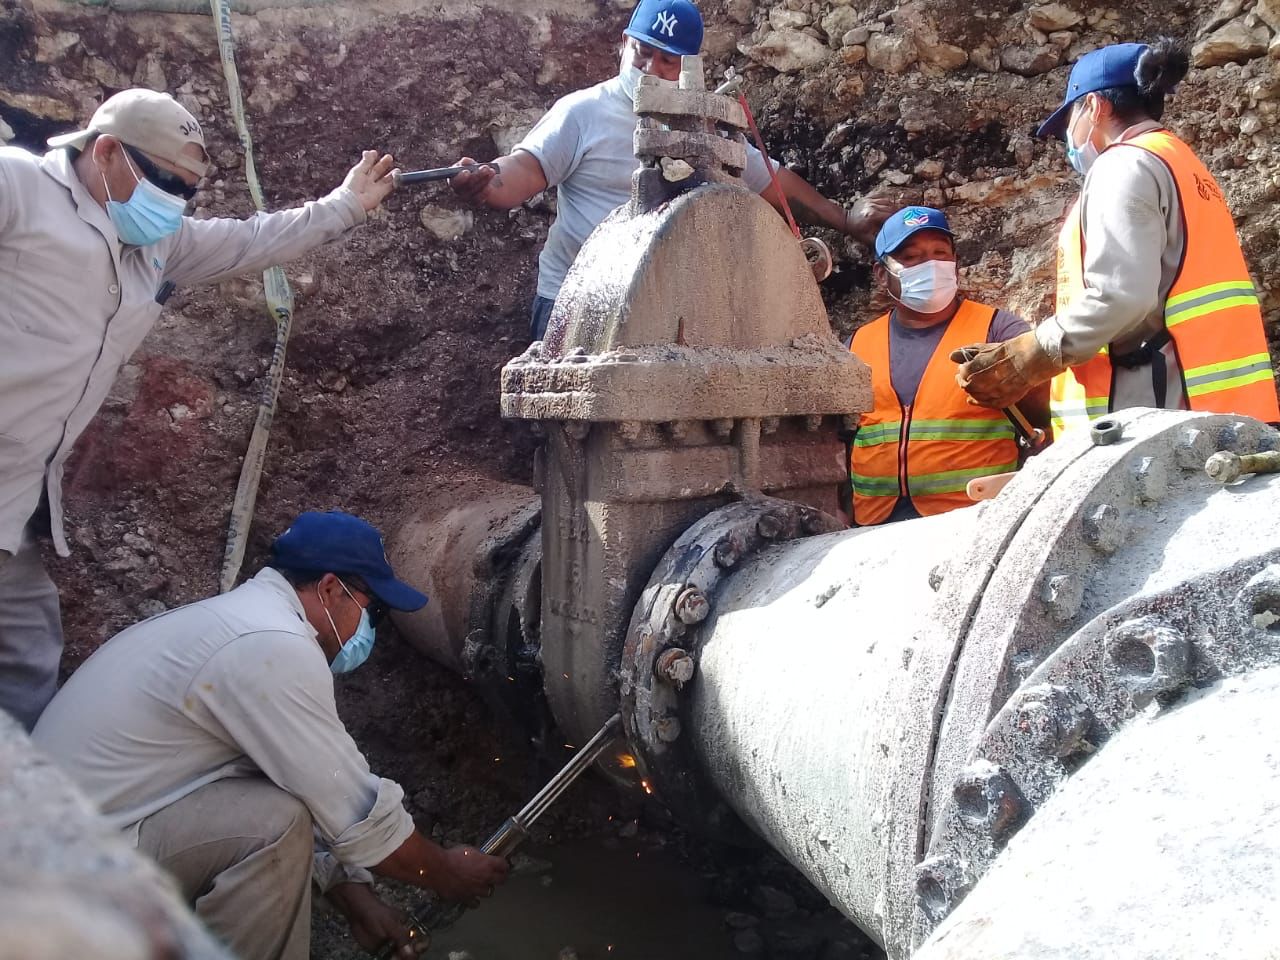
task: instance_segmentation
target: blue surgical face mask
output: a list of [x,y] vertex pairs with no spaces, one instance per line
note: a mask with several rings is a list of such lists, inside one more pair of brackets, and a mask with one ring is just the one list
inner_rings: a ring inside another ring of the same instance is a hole
[[[353,635],[344,642],[339,638],[342,645],[330,665],[331,672],[336,675],[351,672],[363,664],[371,654],[375,639],[375,629],[369,617],[368,608],[362,608],[361,618]],[[325,605],[325,612],[335,636],[339,637],[335,622]],[[359,603],[346,585],[339,579],[341,585],[353,602]],[[317,585],[317,597],[319,592]]]
[[902,268],[893,263],[886,263],[886,268],[899,280],[900,294],[896,299],[912,311],[926,315],[940,312],[954,302],[958,292],[957,267],[955,261],[941,261],[931,260],[909,267]]
[[[621,79],[623,90],[633,101],[639,86],[640,78],[646,74],[634,64],[634,49],[628,44],[624,49],[620,60],[619,75]],[[677,82],[654,76],[662,84],[672,86],[678,86]]]
[[167,193],[134,171],[132,163],[125,153],[126,160],[137,182],[130,199],[125,202],[113,201],[104,173],[99,169],[108,197],[106,211],[123,243],[144,247],[178,231],[187,205],[185,200]]
[[1067,158],[1073,169],[1082,176],[1086,175],[1100,153],[1092,142],[1091,137],[1092,131],[1081,147],[1077,147],[1073,141],[1072,130],[1084,111],[1079,111],[1072,119],[1068,126],[1066,134]]

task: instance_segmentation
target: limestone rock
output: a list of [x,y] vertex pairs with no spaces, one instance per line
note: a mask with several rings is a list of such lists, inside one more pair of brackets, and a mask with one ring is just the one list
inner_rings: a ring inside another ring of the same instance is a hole
[[37,35],[37,46],[36,61],[43,63],[52,63],[56,62],[65,56],[82,41],[77,33],[69,31],[59,31],[51,35]]
[[754,10],[753,0],[726,0],[725,7],[726,13],[730,20],[741,25],[747,25],[752,22]]
[[1035,28],[1045,33],[1050,33],[1071,28],[1081,23],[1084,19],[1084,15],[1062,3],[1056,2],[1052,2],[1032,6],[1029,11],[1029,23]]
[[453,210],[429,204],[423,207],[419,214],[422,225],[439,240],[448,242],[462,236],[472,227],[474,220],[473,214],[467,210]]
[[1276,60],[1280,60],[1280,32],[1275,35],[1271,41],[1268,48],[1268,54],[1271,59]]
[[16,135],[12,128],[0,116],[0,145],[3,145],[13,140]]
[[1269,31],[1263,26],[1251,28],[1241,19],[1236,19],[1210,34],[1195,45],[1192,52],[1192,64],[1197,67],[1219,66],[1228,63],[1243,63],[1266,54],[1268,50]]
[[847,44],[840,50],[840,56],[843,63],[851,66],[864,62],[866,58],[867,51],[865,46],[860,44]]
[[1064,51],[1058,47],[1050,44],[1045,44],[1034,47],[1008,47],[1001,51],[1000,64],[1007,71],[1026,77],[1031,77],[1043,74],[1057,67],[1063,60]]
[[853,45],[865,45],[869,39],[870,35],[870,31],[866,25],[855,27],[843,36],[843,42],[846,46]]
[[289,82],[280,83],[271,81],[265,81],[259,83],[246,98],[246,103],[251,111],[260,115],[268,115],[274,112],[282,105],[293,101],[298,96],[298,89],[293,83]]
[[812,36],[795,30],[775,30],[766,34],[759,43],[752,45],[739,44],[739,50],[755,61],[783,73],[790,73],[818,65],[825,61],[832,52],[827,46]]
[[944,171],[944,165],[941,160],[933,159],[926,159],[917,164],[914,169],[915,174],[925,180],[936,180],[940,178]]
[[867,62],[873,67],[884,72],[892,74],[902,73],[918,60],[918,52],[913,37],[908,34],[877,34],[870,37],[867,44]]
[[859,19],[858,13],[850,7],[836,7],[822,19],[821,24],[822,28],[830,39],[833,45],[843,45],[843,38],[857,27]]
[[948,127],[944,114],[932,97],[915,95],[903,97],[900,107],[900,125],[909,133],[919,133],[927,130]]
[[971,64],[989,73],[996,73],[1000,71],[1001,67],[1000,57],[990,46],[982,45],[970,52],[969,57]]
[[1221,0],[1214,12],[1201,29],[1201,35],[1211,33],[1241,14],[1245,5],[1245,0]]
[[1264,22],[1274,30],[1280,31],[1280,0],[1258,0],[1253,12]]
[[902,32],[911,36],[915,45],[919,62],[947,71],[961,68],[969,62],[969,55],[963,48],[942,40],[935,20],[926,13],[919,3],[906,3],[893,13],[893,22]]
[[49,96],[6,90],[0,87],[0,103],[44,119],[62,122],[72,122],[78,119],[78,113],[76,107],[64,101]]
[[813,19],[804,11],[791,10],[784,7],[775,7],[769,11],[768,19],[771,26],[776,30],[798,30],[811,24]]
[[161,92],[166,91],[168,87],[167,79],[159,55],[152,53],[139,60],[133,75],[133,84],[138,87],[142,87]]

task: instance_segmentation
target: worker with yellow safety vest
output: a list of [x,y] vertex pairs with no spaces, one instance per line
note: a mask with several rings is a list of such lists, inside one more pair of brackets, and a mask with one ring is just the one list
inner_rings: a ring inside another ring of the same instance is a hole
[[1150,44],[1116,44],[1084,55],[1071,70],[1065,101],[1039,129],[1040,135],[1064,136],[1070,165],[1085,178],[1080,196],[1068,215],[1059,239],[1057,313],[1009,343],[956,352],[958,382],[981,404],[1006,407],[1033,386],[1051,378],[1055,435],[1116,409],[1138,406],[1244,414],[1275,423],[1280,412],[1258,299],[1221,188],[1190,147],[1160,124],[1165,98],[1188,71],[1188,57],[1170,40]]
[[[890,215],[876,238],[875,280],[894,302],[893,309],[856,331],[849,349],[871,367],[874,408],[863,416],[851,444],[852,519],[856,525],[869,525],[940,513],[973,503],[965,491],[970,480],[1016,470],[1020,459],[1014,426],[1004,414],[973,404],[955,382],[955,365],[948,358],[952,351],[974,341],[1004,340],[1028,331],[1027,322],[1010,313],[966,299],[959,293],[954,238],[944,213],[930,207],[909,207]],[[1040,390],[1038,402],[1025,405],[1030,420],[1047,426],[1047,390]]]

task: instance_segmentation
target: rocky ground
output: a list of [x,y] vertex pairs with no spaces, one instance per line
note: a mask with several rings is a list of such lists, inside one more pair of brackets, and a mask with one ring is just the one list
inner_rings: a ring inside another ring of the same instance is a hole
[[[846,202],[871,191],[945,207],[959,235],[965,285],[974,295],[1038,318],[1048,312],[1056,229],[1077,185],[1057,145],[1033,140],[1031,130],[1060,99],[1068,66],[1079,54],[1109,42],[1172,35],[1194,46],[1195,68],[1170,105],[1167,119],[1219,176],[1237,219],[1273,338],[1280,338],[1280,4],[1275,0],[1138,0],[1110,7],[1083,2],[831,0],[705,0],[709,70],[739,69],[772,152],[830,196]],[[298,295],[297,318],[250,545],[250,568],[298,510],[343,507],[392,528],[405,507],[437,479],[476,476],[527,482],[532,440],[498,415],[498,377],[502,362],[523,349],[539,247],[553,211],[553,197],[542,197],[511,213],[462,209],[442,185],[404,191],[357,234],[287,268]],[[560,95],[613,72],[628,0],[541,0],[521,6],[479,0],[412,5],[396,0],[289,8],[252,1],[236,6],[239,59],[264,187],[272,208],[293,205],[335,187],[363,147],[387,149],[409,167],[500,154]],[[215,590],[228,512],[274,336],[256,277],[178,293],[82,441],[66,482],[74,556],[52,562],[63,596],[71,668],[122,625]],[[104,96],[135,83],[173,91],[202,118],[220,172],[199,198],[200,215],[245,215],[251,210],[208,15],[135,10],[160,1],[88,7],[49,0],[0,0],[0,139],[31,148],[84,118]],[[371,666],[342,685],[343,712],[378,767],[408,783],[415,813],[469,839],[498,822],[544,770],[459,682],[386,637]],[[821,912],[787,870],[760,856],[711,871],[712,851],[685,844],[689,856],[723,881],[725,909],[761,917],[755,888],[776,886],[799,898],[802,918]],[[866,253],[840,241],[837,273],[823,286],[834,328],[843,332],[873,316]],[[585,787],[580,800],[551,824],[562,837],[612,830],[608,816],[629,816],[601,786]],[[786,945],[744,936],[745,946],[786,956]]]

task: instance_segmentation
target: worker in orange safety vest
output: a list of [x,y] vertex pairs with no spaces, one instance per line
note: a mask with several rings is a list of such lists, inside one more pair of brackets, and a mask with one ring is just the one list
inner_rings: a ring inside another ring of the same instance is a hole
[[1188,72],[1188,56],[1170,40],[1152,44],[1120,43],[1084,55],[1071,70],[1065,101],[1039,129],[1040,135],[1063,136],[1070,165],[1085,178],[1080,196],[1068,215],[1059,238],[1056,314],[1010,342],[957,353],[958,381],[977,401],[989,407],[1005,407],[1034,386],[1051,378],[1054,435],[1114,410],[1137,406],[1242,414],[1273,422],[1280,421],[1280,409],[1256,291],[1248,271],[1232,219],[1219,185],[1188,145],[1160,124],[1165,98]]
[[[1002,340],[1025,333],[1030,328],[1019,316],[969,300],[959,293],[954,237],[944,213],[928,207],[909,207],[891,215],[876,237],[874,279],[895,303],[891,310],[856,331],[849,349],[871,367],[874,409],[863,415],[849,448],[853,522],[857,525],[870,525],[945,512],[972,503],[965,490],[970,480],[1017,470],[1020,456],[1014,426],[1004,414],[973,403],[955,381],[955,365],[948,356],[963,344]],[[1030,420],[1047,426],[1047,389],[1025,407]]]

